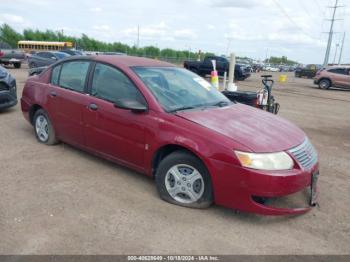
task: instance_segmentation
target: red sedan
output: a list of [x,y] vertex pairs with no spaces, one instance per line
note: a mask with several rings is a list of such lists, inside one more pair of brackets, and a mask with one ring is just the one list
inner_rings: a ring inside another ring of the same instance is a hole
[[[134,57],[97,56],[93,57],[74,57],[63,60],[51,66],[39,75],[31,77],[26,82],[21,100],[21,105],[24,116],[34,127],[34,131],[38,141],[43,144],[52,145],[62,141],[155,178],[157,189],[161,198],[171,203],[187,207],[204,208],[213,203],[235,209],[269,215],[299,214],[308,211],[316,201],[317,192],[318,162],[317,154],[304,132],[289,122],[275,115],[244,105],[231,102],[202,78],[184,69],[159,61]],[[268,205],[262,200],[291,194],[311,187],[310,205],[299,208],[279,208]]]

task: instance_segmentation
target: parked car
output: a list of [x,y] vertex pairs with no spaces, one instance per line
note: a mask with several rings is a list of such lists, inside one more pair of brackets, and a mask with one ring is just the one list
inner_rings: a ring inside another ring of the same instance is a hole
[[28,72],[28,76],[32,76],[37,75],[44,71],[44,70],[48,68],[48,66],[43,66],[41,67],[37,67],[29,68]]
[[296,68],[295,73],[295,77],[296,77],[303,78],[301,77],[311,78],[315,77],[316,74],[318,70],[322,68],[322,66],[321,65],[317,65],[311,64],[304,67],[300,67]]
[[263,70],[266,71],[274,72],[278,72],[280,71],[279,67],[271,65],[267,65],[265,66],[264,66]]
[[28,57],[28,60],[29,68],[41,67],[49,65],[54,63],[60,60],[70,56],[69,54],[62,52],[38,52]]
[[4,67],[0,66],[0,110],[2,110],[16,105],[17,104],[17,100],[16,81],[15,79]]
[[83,55],[85,54],[81,51],[73,49],[64,49],[59,51],[62,53],[65,53],[72,56],[79,55]]
[[[208,56],[202,61],[185,61],[184,64],[184,68],[185,68],[201,76],[204,76],[210,74],[213,70],[212,60],[216,60],[216,68],[218,72],[219,75],[224,75],[224,73],[229,71],[229,62],[225,57],[215,56]],[[250,69],[242,66],[236,63],[235,67],[234,76],[235,80],[241,81],[246,79],[246,78],[250,77]]]
[[350,88],[350,67],[340,66],[335,66],[328,68],[319,70],[316,75],[314,80],[314,84],[318,85],[320,89],[328,89],[331,87],[346,88]]
[[25,55],[23,51],[12,49],[1,49],[0,52],[0,64],[5,65],[12,65],[16,68],[20,68],[22,63],[23,62],[25,58]]
[[86,57],[72,57],[52,65],[40,75],[29,77],[24,87],[21,102],[21,106],[24,116],[33,126],[37,140],[42,144],[53,145],[61,141],[128,167],[155,178],[156,185],[161,198],[171,203],[187,207],[204,208],[214,202],[225,207],[269,215],[300,214],[310,210],[309,206],[298,208],[281,208],[264,205],[265,198],[286,196],[311,186],[311,204],[316,202],[316,183],[318,175],[318,159],[316,151],[302,130],[283,118],[243,104],[233,103],[201,77],[183,68],[179,68],[171,64],[151,59],[125,56],[120,57],[99,55]]
[[124,56],[127,54],[120,52],[103,52],[103,55],[113,55]]

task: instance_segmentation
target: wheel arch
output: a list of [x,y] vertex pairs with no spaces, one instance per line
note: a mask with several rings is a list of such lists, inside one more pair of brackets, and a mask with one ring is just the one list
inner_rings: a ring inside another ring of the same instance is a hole
[[38,104],[35,104],[31,106],[29,112],[29,119],[31,124],[33,125],[34,119],[33,119],[35,114],[39,109],[43,109],[43,107]]
[[151,166],[152,170],[151,173],[154,178],[155,175],[158,167],[161,161],[167,156],[176,151],[183,151],[187,152],[191,154],[197,158],[202,162],[204,166],[206,166],[205,162],[203,160],[198,153],[197,153],[193,150],[185,146],[177,144],[167,144],[158,148],[154,153],[152,159]]
[[330,82],[330,86],[332,86],[333,82],[332,81],[329,77],[321,77],[318,81],[319,84],[322,80],[328,80]]

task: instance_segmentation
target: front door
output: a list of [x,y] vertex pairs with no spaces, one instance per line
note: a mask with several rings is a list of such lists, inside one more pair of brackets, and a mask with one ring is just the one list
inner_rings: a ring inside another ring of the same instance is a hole
[[134,113],[129,110],[121,109],[114,106],[114,102],[120,99],[136,100],[142,103],[146,103],[144,98],[140,92],[124,73],[114,67],[100,63],[96,63],[92,73],[91,87],[90,96],[83,115],[85,126],[84,131],[87,147],[100,154],[134,168],[141,170],[144,166],[145,140],[145,127],[147,123],[147,117],[148,113]]

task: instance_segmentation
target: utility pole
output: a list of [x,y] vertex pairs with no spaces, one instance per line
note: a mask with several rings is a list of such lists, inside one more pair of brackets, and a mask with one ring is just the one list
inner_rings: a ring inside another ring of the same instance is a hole
[[335,64],[336,60],[337,53],[339,45],[337,42],[336,47],[336,48],[333,61],[333,66]]
[[332,42],[334,31],[333,32],[334,21],[338,20],[339,19],[335,19],[336,12],[337,8],[341,7],[345,7],[343,6],[339,6],[338,4],[338,0],[335,0],[335,5],[328,8],[332,8],[334,9],[333,12],[332,19],[330,19],[331,23],[329,32],[328,33],[328,40],[326,52],[323,65],[325,67],[328,65],[330,53]]
[[343,51],[344,44],[345,38],[346,33],[344,32],[342,40],[342,42],[339,56],[338,65],[340,65]]

